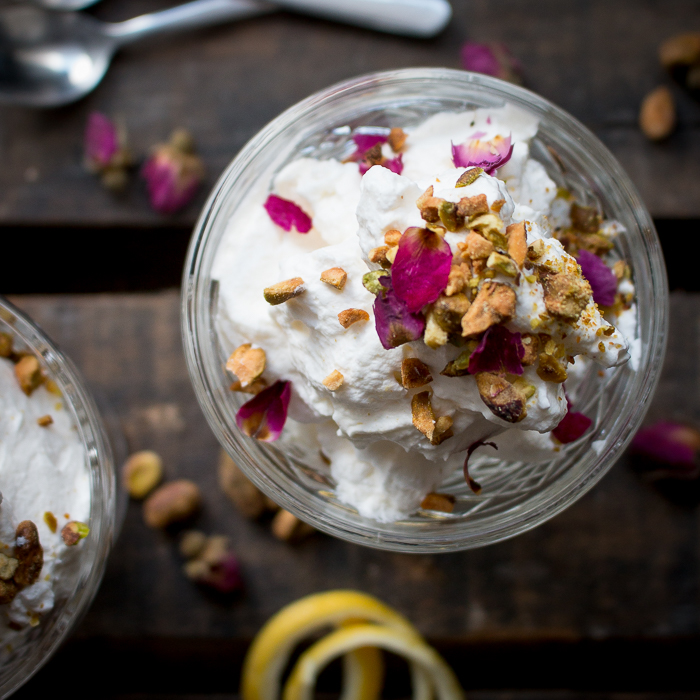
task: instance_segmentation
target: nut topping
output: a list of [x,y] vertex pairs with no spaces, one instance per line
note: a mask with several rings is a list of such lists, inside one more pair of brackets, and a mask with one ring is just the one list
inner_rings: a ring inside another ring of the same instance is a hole
[[468,218],[490,213],[487,198],[485,194],[480,194],[475,196],[462,198],[459,201],[457,205],[457,209],[459,216],[463,219],[470,219]]
[[404,388],[409,389],[422,387],[433,381],[430,369],[427,365],[417,358],[406,358],[402,361],[401,370],[401,383]]
[[514,261],[506,255],[494,251],[487,260],[486,265],[488,269],[494,270],[511,277],[517,277],[519,273]]
[[266,356],[265,351],[261,348],[253,348],[251,344],[247,343],[240,346],[235,350],[229,358],[226,364],[226,369],[236,375],[241,383],[241,387],[244,388],[251,384],[261,376],[266,366]]
[[320,280],[340,290],[344,289],[347,279],[347,274],[341,267],[335,267],[324,271],[321,275]]
[[526,333],[522,335],[521,340],[525,353],[520,363],[524,366],[531,366],[536,362],[539,356],[539,338],[533,334]]
[[476,377],[477,386],[482,400],[494,415],[510,423],[516,423],[522,420],[527,414],[525,404],[526,400],[516,388],[516,387],[504,378],[492,373],[478,373]]
[[430,510],[448,513],[453,512],[456,499],[452,494],[443,494],[432,492],[427,494],[421,503],[420,507],[425,510]]
[[495,324],[511,320],[515,313],[516,295],[512,288],[504,284],[490,281],[483,284],[469,309],[462,319],[462,335],[467,338],[479,335]]
[[537,373],[540,378],[545,381],[555,383],[563,383],[567,378],[567,372],[558,360],[552,355],[542,352],[539,356],[539,364],[537,369]]
[[335,391],[339,389],[344,382],[344,376],[337,370],[333,370],[323,381],[324,386],[331,391]]
[[4,332],[0,332],[0,357],[8,358],[12,355],[13,345],[13,337],[9,334]]
[[547,311],[558,318],[570,322],[576,322],[590,301],[592,296],[591,287],[587,280],[580,275],[569,272],[552,273],[541,273],[540,276],[544,292],[544,300]]
[[370,317],[368,313],[361,309],[351,308],[341,311],[338,315],[338,319],[341,325],[346,329],[355,323],[362,321],[368,321]]
[[527,256],[527,252],[528,248],[526,238],[525,222],[518,223],[509,225],[506,229],[506,234],[508,241],[508,254],[514,261],[521,270]]
[[466,237],[463,244],[458,244],[458,248],[464,252],[470,259],[474,260],[487,259],[494,251],[494,245],[479,234],[471,232]]
[[389,145],[394,152],[399,152],[403,147],[407,138],[407,134],[399,127],[393,127],[390,131],[388,137],[388,141]]
[[182,479],[165,484],[152,493],[144,503],[143,510],[144,520],[149,527],[156,528],[164,528],[173,523],[187,519],[193,515],[199,510],[201,503],[201,497],[199,489],[194,482]]
[[45,381],[38,359],[33,355],[24,355],[14,367],[15,375],[19,383],[21,390],[28,396]]
[[448,297],[452,296],[461,292],[467,288],[469,280],[471,277],[471,266],[468,261],[453,264],[449,273],[448,283],[444,293]]
[[462,319],[470,307],[471,303],[465,293],[459,293],[449,297],[442,294],[435,302],[432,312],[437,323],[443,330],[450,334],[459,334],[461,331],[461,325]]
[[476,181],[480,175],[484,173],[483,168],[478,167],[474,167],[467,170],[459,176],[455,184],[455,188],[459,188],[468,186],[472,184]]
[[399,244],[402,234],[401,232],[395,229],[391,229],[384,234],[384,240],[387,245],[391,247],[396,246]]
[[24,520],[16,528],[15,556],[19,562],[13,577],[14,582],[20,587],[30,586],[38,580],[43,566],[43,549],[40,543],[37,527],[32,521]]
[[383,268],[387,268],[391,265],[387,259],[387,254],[391,246],[386,245],[382,245],[374,248],[369,251],[368,258],[371,263],[380,264]]
[[278,305],[298,296],[302,294],[305,290],[304,282],[302,278],[297,277],[283,281],[264,289],[264,297],[267,302],[272,305]]
[[47,414],[47,415],[42,416],[37,419],[37,424],[41,427],[47,427],[53,424],[53,420],[52,416]]
[[80,540],[86,538],[90,530],[88,526],[84,523],[76,521],[71,521],[65,525],[61,532],[62,539],[67,546],[75,546]]
[[125,487],[131,497],[139,500],[144,498],[161,482],[163,471],[161,458],[155,451],[145,450],[132,454],[125,463],[122,472],[122,478]]
[[412,414],[412,420],[415,427],[428,438],[433,445],[438,445],[453,435],[452,427],[453,421],[449,416],[443,416],[436,419],[434,413],[430,399],[431,391],[424,391],[413,396],[411,404]]
[[439,212],[439,207],[442,200],[433,195],[434,190],[432,185],[417,199],[416,204],[424,220],[429,223],[437,223],[440,221]]
[[448,333],[438,324],[434,309],[427,314],[425,329],[423,336],[424,343],[430,348],[435,349],[444,345],[448,342]]

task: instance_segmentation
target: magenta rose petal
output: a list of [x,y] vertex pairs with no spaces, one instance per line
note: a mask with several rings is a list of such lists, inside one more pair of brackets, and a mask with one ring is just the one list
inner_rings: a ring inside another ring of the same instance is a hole
[[380,342],[385,349],[391,349],[407,342],[420,339],[425,329],[425,319],[421,314],[411,313],[407,308],[405,302],[398,298],[392,284],[392,279],[388,275],[379,278],[378,282],[385,288],[376,297],[374,304],[375,325]]
[[565,444],[573,442],[581,437],[590,427],[593,421],[582,413],[578,412],[572,411],[572,405],[567,397],[568,412],[556,427],[551,433],[560,443]]
[[176,161],[173,161],[166,153],[154,153],[144,165],[141,172],[142,176],[146,181],[151,206],[157,211],[164,214],[170,214],[178,211],[183,208],[192,200],[198,189],[201,181],[201,172],[184,172]]
[[382,144],[388,142],[388,136],[380,134],[367,134],[359,133],[352,136],[352,138],[357,148],[357,150],[353,157],[361,158],[369,150],[377,144]]
[[391,271],[391,278],[397,297],[406,303],[407,310],[412,313],[418,312],[426,305],[436,301],[447,285],[452,261],[452,252],[448,243],[440,236],[431,230],[417,227],[410,227],[405,231],[400,240],[397,253]]
[[279,380],[272,385],[263,390],[243,405],[236,414],[236,421],[239,428],[247,435],[265,442],[273,442],[279,438],[286,422],[288,407],[291,395],[291,382]]
[[501,43],[492,43],[488,44],[468,41],[463,45],[460,52],[461,62],[464,69],[470,71],[484,74],[512,82],[520,83],[522,69],[519,63],[512,55],[505,45]]
[[92,112],[88,118],[84,138],[84,145],[86,160],[93,168],[99,170],[109,165],[113,157],[119,149],[119,140],[116,127],[112,121],[102,113]]
[[669,465],[691,468],[695,466],[695,450],[693,446],[693,437],[697,444],[700,437],[696,431],[681,424],[663,421],[642,429],[635,435],[630,446],[631,452],[645,457],[657,462]]
[[615,301],[615,297],[617,290],[617,278],[610,268],[596,255],[586,250],[581,249],[577,256],[577,261],[581,268],[583,275],[590,283],[595,303],[601,306],[612,306]]
[[485,141],[478,137],[481,134],[477,133],[464,143],[459,145],[452,144],[452,156],[455,167],[482,167],[487,174],[492,175],[496,169],[508,162],[512,156],[513,148],[510,135],[505,138],[497,136],[490,141]]
[[395,158],[390,159],[386,159],[381,165],[386,168],[395,173],[400,175],[402,173],[403,169],[402,154],[398,154]]
[[520,333],[513,333],[503,326],[498,325],[490,327],[483,335],[478,345],[472,353],[469,361],[468,370],[471,375],[481,372],[509,373],[521,375],[523,371],[522,360],[525,354],[525,349],[522,343]]
[[199,581],[222,593],[231,593],[243,588],[243,583],[239,563],[233,552],[228,551],[222,559],[211,566],[208,573]]
[[267,199],[264,206],[273,222],[288,232],[294,227],[300,233],[307,233],[312,227],[312,220],[298,205],[293,202],[271,194]]

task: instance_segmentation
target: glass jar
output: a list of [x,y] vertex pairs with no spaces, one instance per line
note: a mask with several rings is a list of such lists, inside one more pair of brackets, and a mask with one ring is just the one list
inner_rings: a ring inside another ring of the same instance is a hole
[[[590,131],[562,110],[528,90],[480,74],[427,67],[370,74],[329,87],[288,109],[251,139],[220,177],[199,219],[189,249],[183,281],[182,311],[183,337],[189,371],[200,405],[220,443],[258,487],[283,507],[320,530],[351,541],[381,549],[410,552],[452,551],[477,547],[500,541],[532,528],[559,513],[590,489],[614,464],[640,424],[657,383],[665,349],[668,304],[667,281],[661,249],[651,219],[632,183],[613,156]],[[562,447],[556,458],[546,463],[516,463],[485,457],[470,462],[470,474],[487,486],[479,496],[468,490],[460,473],[446,480],[438,490],[456,496],[456,508],[450,515],[419,511],[405,520],[383,524],[365,518],[335,497],[333,483],[276,446],[248,438],[236,428],[235,414],[243,401],[240,394],[229,390],[230,379],[223,368],[231,349],[220,347],[216,327],[217,281],[211,277],[212,264],[228,220],[259,182],[271,183],[275,174],[287,163],[301,156],[324,158],[349,154],[352,129],[362,126],[414,126],[437,112],[501,106],[508,103],[532,113],[539,119],[539,131],[531,143],[531,156],[541,162],[554,180],[574,193],[580,204],[597,204],[608,219],[620,222],[625,230],[615,240],[616,251],[630,264],[636,289],[637,327],[641,346],[636,372],[629,364],[601,373],[591,369],[572,397],[577,409],[595,420],[593,426],[580,440]]]
[[64,569],[60,587],[54,587],[55,596],[53,609],[42,615],[37,626],[28,625],[15,633],[9,645],[0,651],[0,697],[6,697],[16,690],[44,665],[87,610],[97,591],[105,569],[107,558],[116,535],[117,513],[117,485],[114,459],[105,428],[97,408],[76,368],[29,318],[0,296],[0,332],[10,334],[15,351],[29,351],[37,357],[45,376],[54,382],[61,395],[60,401],[69,414],[82,444],[89,481],[90,498],[89,535],[76,546],[77,566],[71,568],[71,575],[67,578]]

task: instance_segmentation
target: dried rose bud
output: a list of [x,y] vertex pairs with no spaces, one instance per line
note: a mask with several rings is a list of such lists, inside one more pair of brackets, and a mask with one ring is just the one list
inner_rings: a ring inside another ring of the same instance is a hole
[[196,583],[210,587],[222,593],[230,593],[239,590],[243,587],[243,582],[238,561],[234,553],[229,549],[227,539],[219,536],[214,536],[206,539],[203,549],[197,556],[186,563],[184,567],[185,575]]
[[461,47],[461,62],[465,70],[488,75],[518,84],[522,83],[521,75],[522,71],[521,65],[512,55],[505,45],[501,43],[479,43],[468,41]]
[[236,421],[239,428],[247,435],[261,441],[270,442],[277,440],[280,436],[286,422],[288,406],[291,395],[291,382],[279,380],[272,385],[263,390],[243,405],[236,414]]
[[141,173],[147,184],[151,206],[157,211],[164,214],[173,213],[185,207],[193,198],[205,174],[203,162],[194,152],[194,143],[189,133],[184,130],[176,130],[172,135],[169,143],[155,146],[150,157],[143,166]]
[[646,471],[649,480],[658,480],[668,478],[686,480],[694,479],[700,476],[700,467],[696,460],[697,453],[700,448],[700,432],[689,426],[673,422],[661,421],[640,430],[635,436],[630,447],[631,453],[646,459],[651,463]]
[[124,128],[118,126],[102,113],[94,112],[89,115],[84,136],[84,149],[85,153],[84,162],[86,169],[101,176],[101,182],[108,189],[116,191],[122,190],[128,182],[128,170],[132,163],[132,156],[126,144],[126,133]]

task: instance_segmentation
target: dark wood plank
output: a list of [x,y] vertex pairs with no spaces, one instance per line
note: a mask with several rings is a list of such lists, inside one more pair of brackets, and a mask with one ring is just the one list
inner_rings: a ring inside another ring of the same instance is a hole
[[[206,508],[198,524],[205,530],[230,534],[243,564],[249,589],[243,598],[227,603],[206,596],[179,573],[180,563],[172,538],[144,527],[138,504],[131,504],[98,598],[77,633],[77,638],[106,637],[118,638],[173,637],[249,639],[278,607],[310,592],[349,586],[373,593],[405,613],[431,638],[464,642],[600,640],[623,637],[665,640],[700,634],[700,581],[699,510],[674,504],[640,481],[623,458],[598,487],[556,519],[511,541],[475,551],[440,556],[389,554],[362,548],[319,535],[294,548],[273,540],[265,525],[242,520],[217,487],[215,469],[218,448],[195,401],[184,366],[179,335],[178,297],[173,291],[161,294],[85,297],[23,297],[16,299],[65,349],[97,389],[108,397],[121,419],[131,449],[153,448],[164,456],[168,477],[183,476],[196,480],[206,493]],[[698,354],[700,295],[673,295],[669,352],[660,390],[649,414],[654,417],[697,419],[700,413]]]
[[[645,93],[664,78],[656,60],[656,47],[665,37],[700,25],[700,6],[690,0],[594,0],[576,3],[470,0],[453,0],[454,20],[442,36],[430,41],[411,40],[283,13],[124,50],[116,59],[103,84],[83,102],[62,109],[38,111],[0,106],[0,223],[129,226],[191,225],[217,176],[250,136],[285,108],[313,92],[339,80],[370,71],[420,65],[459,68],[459,47],[464,40],[505,41],[524,65],[527,85],[580,118],[604,140],[632,175],[654,217],[699,217],[700,209],[694,187],[700,176],[700,106],[680,94],[680,131],[666,144],[650,145],[636,129],[637,106]],[[165,219],[149,210],[143,188],[137,179],[123,197],[114,198],[81,169],[82,130],[88,113],[96,109],[122,116],[129,126],[134,151],[143,155],[151,145],[164,139],[174,127],[185,126],[193,131],[208,169],[207,181],[196,201],[183,213]],[[174,3],[163,0],[105,0],[93,9],[98,17],[114,21]]]

